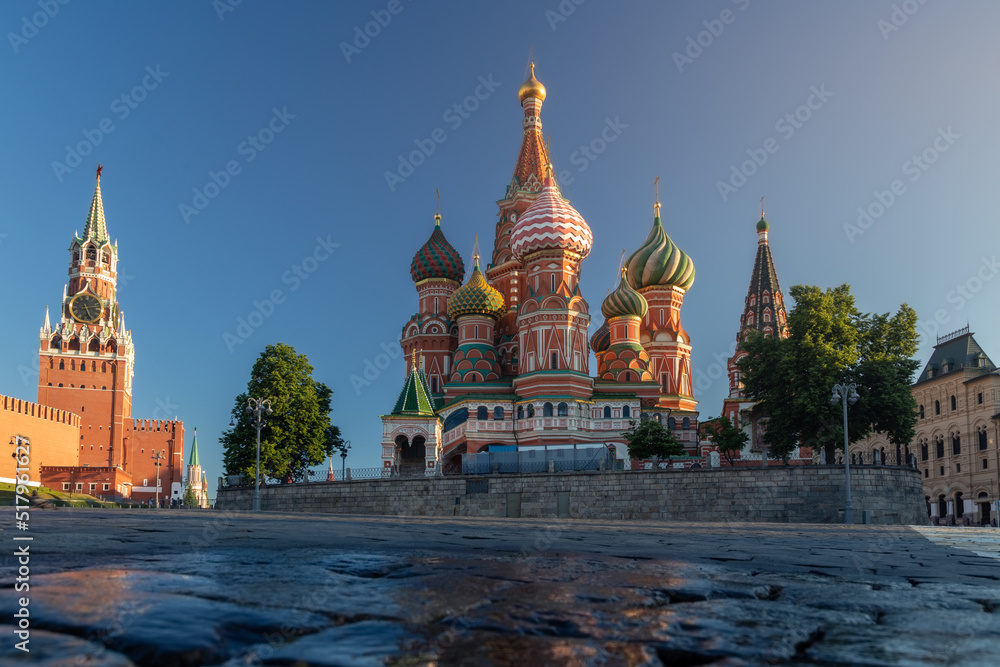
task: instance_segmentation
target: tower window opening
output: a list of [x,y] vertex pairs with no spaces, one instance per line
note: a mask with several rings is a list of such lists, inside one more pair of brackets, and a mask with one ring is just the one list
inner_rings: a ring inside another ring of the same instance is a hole
[[498,406],[494,408],[493,420],[498,421],[503,421],[504,417],[504,411],[502,407]]
[[935,400],[935,415],[940,415],[940,402],[937,400]]
[[65,369],[65,365],[64,360],[60,360],[59,364],[59,368],[60,370],[64,370]]
[[628,405],[624,405],[622,409],[622,417],[625,418],[630,418],[631,414],[630,413],[630,408]]
[[551,369],[556,370],[554,369],[558,369],[558,359],[557,354],[558,353],[555,352],[551,353]]
[[553,294],[556,290],[555,285],[555,277],[554,273],[550,275],[550,290]]
[[431,377],[431,389],[432,393],[438,393],[438,379],[437,377],[433,377],[432,379]]
[[957,409],[957,400],[955,395],[950,396],[951,406],[951,410],[954,410],[953,411]]
[[557,415],[561,417],[568,416],[568,404],[564,402],[560,402],[557,407]]
[[439,314],[439,297],[434,297],[434,314],[437,315]]
[[88,260],[96,261],[96,250],[93,246],[89,246],[86,251],[86,256]]
[[661,374],[661,391],[664,393],[668,392],[667,391],[667,375],[668,374],[665,373]]
[[610,406],[605,406],[603,410],[603,418],[606,419],[611,419],[612,414]]
[[476,325],[474,327],[474,338],[478,339],[479,337],[479,327],[480,326]]
[[547,401],[543,406],[543,417],[553,417],[553,405]]

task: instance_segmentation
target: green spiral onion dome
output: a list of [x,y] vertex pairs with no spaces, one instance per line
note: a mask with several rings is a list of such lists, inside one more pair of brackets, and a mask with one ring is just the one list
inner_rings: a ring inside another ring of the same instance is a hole
[[411,276],[415,283],[430,278],[446,278],[460,283],[464,276],[464,263],[460,255],[446,239],[441,229],[440,223],[441,215],[435,215],[436,224],[431,236],[415,255],[411,263]]
[[600,354],[608,350],[611,344],[610,329],[606,319],[601,327],[596,331],[590,339],[590,345],[595,354]]
[[499,319],[506,311],[502,294],[488,283],[479,268],[479,258],[476,254],[474,269],[468,282],[456,290],[451,296],[448,303],[448,316],[454,320],[464,315],[481,315]]
[[659,286],[675,286],[686,291],[693,285],[695,274],[695,267],[690,257],[675,245],[665,231],[657,211],[652,229],[642,246],[629,257],[626,263],[629,284],[636,290]]
[[636,291],[629,285],[626,277],[627,269],[623,268],[620,284],[617,289],[610,293],[603,302],[601,309],[603,315],[608,319],[627,316],[641,318],[645,316],[648,310],[648,305],[644,297]]
[[757,222],[756,228],[758,232],[763,231],[767,231],[769,228],[769,223],[765,220],[763,215],[758,223]]

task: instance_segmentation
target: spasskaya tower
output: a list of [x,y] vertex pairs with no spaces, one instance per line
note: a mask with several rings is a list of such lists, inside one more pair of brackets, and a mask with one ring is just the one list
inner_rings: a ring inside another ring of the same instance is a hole
[[40,334],[38,403],[78,414],[81,418],[80,466],[125,466],[126,452],[123,444],[131,414],[134,349],[130,332],[125,329],[116,294],[118,252],[117,243],[112,243],[107,231],[100,182],[102,168],[98,166],[96,187],[82,236],[75,233],[69,249],[68,282],[64,289],[57,325],[51,326],[48,308]]

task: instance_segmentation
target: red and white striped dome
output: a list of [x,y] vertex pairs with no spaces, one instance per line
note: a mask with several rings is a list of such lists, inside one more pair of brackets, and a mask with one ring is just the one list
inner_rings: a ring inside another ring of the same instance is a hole
[[591,250],[593,239],[591,230],[583,218],[560,194],[551,177],[547,177],[540,195],[522,215],[513,229],[510,242],[511,252],[522,261],[528,255],[536,251],[552,249],[565,249],[586,257]]

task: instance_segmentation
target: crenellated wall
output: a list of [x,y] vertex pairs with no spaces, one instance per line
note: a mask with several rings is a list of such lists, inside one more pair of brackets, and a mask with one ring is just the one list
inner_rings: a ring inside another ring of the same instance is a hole
[[[845,492],[844,471],[840,466],[774,466],[762,468],[643,471],[413,478],[268,486],[261,489],[263,511],[335,513],[404,516],[461,516],[547,518],[563,517],[614,521],[648,519],[675,521],[827,523],[841,523]],[[870,510],[872,524],[928,524],[919,474],[911,468],[864,466],[851,470],[852,492],[856,523],[862,522],[862,510]],[[219,489],[216,504],[217,509],[238,510],[251,509],[252,488]]]
[[30,482],[40,482],[39,467],[43,465],[79,465],[80,416],[69,412],[7,396],[0,396],[0,443],[6,446],[7,453],[0,455],[0,478],[15,479],[15,462],[11,455],[16,449],[8,444],[16,435],[25,438],[31,443],[28,449]]

